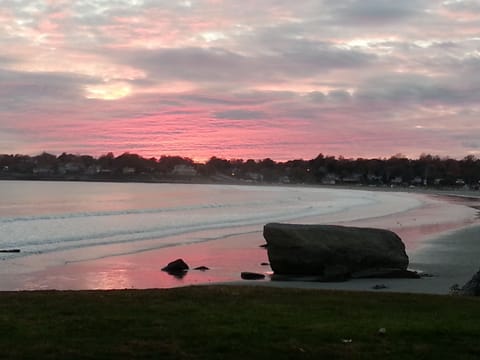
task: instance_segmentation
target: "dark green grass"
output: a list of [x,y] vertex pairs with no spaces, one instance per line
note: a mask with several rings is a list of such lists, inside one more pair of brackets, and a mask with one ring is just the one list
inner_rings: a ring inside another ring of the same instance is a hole
[[[246,287],[194,287],[163,290],[124,291],[38,292],[0,292],[0,359],[274,359],[445,359],[480,359],[480,302],[477,298],[378,293],[361,293]],[[382,326],[388,330],[383,337],[378,331]],[[351,339],[352,343],[343,343],[341,339]]]

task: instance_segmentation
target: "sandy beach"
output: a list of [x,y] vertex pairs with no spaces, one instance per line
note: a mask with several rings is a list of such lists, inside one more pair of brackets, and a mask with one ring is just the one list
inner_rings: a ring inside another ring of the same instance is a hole
[[[449,294],[451,286],[455,284],[461,286],[469,280],[480,268],[478,257],[480,253],[480,225],[477,208],[480,203],[480,199],[475,196],[467,196],[463,194],[450,194],[432,195],[418,195],[425,201],[420,207],[391,216],[379,217],[360,221],[342,222],[341,225],[349,225],[385,228],[395,231],[402,239],[406,245],[410,261],[409,268],[426,275],[420,279],[357,279],[344,282],[269,281],[249,281],[250,284],[267,286],[324,289],[397,292],[412,293]],[[374,289],[376,285],[386,286],[381,289]]]
[[[36,271],[19,272],[14,269],[27,265],[23,261],[43,263],[48,261],[48,254],[15,262],[10,275],[3,273],[0,278],[3,290],[76,289],[162,288],[219,283],[288,287],[353,290],[372,290],[373,286],[381,284],[387,288],[378,291],[409,292],[447,294],[452,284],[464,284],[479,269],[478,256],[480,250],[478,212],[476,208],[480,203],[476,197],[470,197],[409,193],[400,196],[416,198],[419,205],[399,212],[382,215],[383,207],[372,207],[368,216],[358,217],[359,209],[346,210],[342,215],[342,221],[335,221],[338,215],[332,214],[322,217],[321,222],[357,226],[386,228],[395,231],[405,242],[410,261],[410,268],[430,275],[419,279],[363,279],[329,283],[288,281],[270,281],[267,251],[260,246],[264,241],[261,227],[242,228],[238,235],[216,240],[188,245],[176,246],[149,251],[84,261],[77,253],[75,260]],[[210,267],[209,271],[189,270],[183,278],[175,277],[159,270],[168,263],[176,258],[183,258],[191,267],[204,266]],[[261,272],[267,275],[265,280],[257,281],[240,280],[241,271]],[[318,218],[298,219],[298,223],[318,223]],[[88,254],[82,256],[88,259]]]

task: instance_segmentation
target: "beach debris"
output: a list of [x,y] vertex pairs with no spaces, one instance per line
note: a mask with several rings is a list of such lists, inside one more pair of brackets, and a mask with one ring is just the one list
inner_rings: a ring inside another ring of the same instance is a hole
[[241,278],[245,280],[257,280],[264,279],[265,277],[265,275],[263,274],[251,272],[241,272]]
[[377,290],[386,289],[389,287],[384,284],[377,284],[373,286],[372,289]]
[[472,278],[459,289],[459,293],[460,295],[471,296],[480,296],[480,269],[478,272],[474,274]]
[[0,249],[0,253],[18,253],[22,251],[19,249]]
[[385,336],[387,332],[386,328],[383,327],[378,329],[378,334],[381,336]]
[[353,342],[353,340],[349,338],[343,338],[345,339],[341,339],[341,342],[345,344],[348,344]]
[[268,266],[271,265],[267,262],[263,262],[259,265],[264,266]]
[[161,270],[166,272],[172,275],[180,275],[185,273],[189,268],[188,264],[182,259],[180,258],[169,263],[164,267]]
[[196,267],[192,270],[205,271],[209,270],[211,269],[205,266],[199,266],[197,267]]

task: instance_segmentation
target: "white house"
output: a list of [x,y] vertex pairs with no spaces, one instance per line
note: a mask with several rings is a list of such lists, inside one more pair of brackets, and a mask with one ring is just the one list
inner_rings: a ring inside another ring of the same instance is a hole
[[192,165],[178,164],[180,165],[175,165],[175,166],[172,172],[172,175],[176,176],[187,177],[192,177],[197,175],[197,172]]

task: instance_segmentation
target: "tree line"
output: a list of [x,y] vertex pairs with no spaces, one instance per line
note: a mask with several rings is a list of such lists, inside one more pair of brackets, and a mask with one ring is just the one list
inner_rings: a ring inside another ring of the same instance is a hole
[[[330,156],[321,154],[310,160],[298,159],[278,162],[268,158],[260,160],[226,159],[214,157],[203,163],[193,161],[190,157],[166,156],[146,158],[136,154],[124,153],[118,156],[110,153],[97,157],[64,153],[58,156],[44,152],[36,156],[20,155],[0,155],[0,174],[5,178],[112,178],[116,179],[137,178],[156,180],[186,177],[208,178],[223,181],[274,182],[316,184],[350,184],[416,186],[467,186],[478,189],[480,178],[480,160],[471,154],[460,160],[426,154],[422,154],[418,159],[410,159],[400,154],[387,158],[349,158]],[[188,175],[176,170],[179,166],[183,169],[189,169]]]

